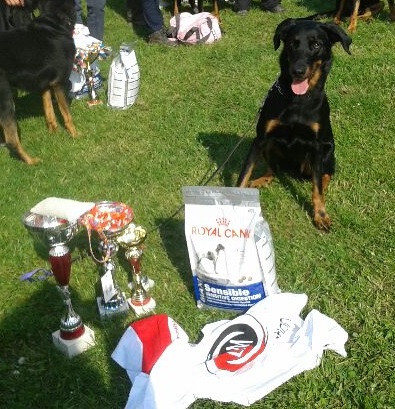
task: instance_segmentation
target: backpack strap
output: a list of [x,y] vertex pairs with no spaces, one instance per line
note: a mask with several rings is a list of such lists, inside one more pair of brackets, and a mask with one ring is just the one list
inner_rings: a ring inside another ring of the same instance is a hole
[[208,39],[212,33],[213,29],[213,26],[212,21],[210,17],[206,17],[206,19],[208,26],[210,30],[208,34],[205,36],[199,39],[198,40],[197,42],[198,44],[205,43]]
[[[200,37],[200,31],[198,27],[193,27],[185,33],[184,37],[181,41],[185,42],[194,34],[196,34],[196,38],[197,38],[196,44],[201,44],[206,42],[210,36],[211,35],[213,26],[212,21],[210,17],[206,17],[206,19],[210,32],[205,36],[201,38]],[[176,33],[178,34],[180,27],[180,14],[178,14],[174,17],[176,17]]]
[[196,27],[193,27],[185,33],[184,37],[182,41],[187,41],[192,35],[196,33],[196,37],[197,39],[196,43],[200,43],[200,32],[199,28],[195,26]]

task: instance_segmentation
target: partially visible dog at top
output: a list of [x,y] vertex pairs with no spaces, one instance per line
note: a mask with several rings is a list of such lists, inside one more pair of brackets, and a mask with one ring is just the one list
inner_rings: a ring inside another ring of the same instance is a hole
[[[384,9],[384,2],[375,0],[337,0],[336,5],[336,13],[334,17],[334,21],[336,24],[340,24],[343,16],[350,16],[350,20],[348,30],[352,33],[356,31],[357,23],[358,19],[365,20],[369,20],[379,13]],[[390,13],[390,20],[395,22],[395,11],[394,0],[388,0],[388,2]]]
[[58,126],[52,100],[52,91],[55,97],[67,131],[74,137],[77,135],[69,107],[69,103],[65,93],[70,87],[69,79],[76,52],[73,36],[75,20],[75,9],[74,0],[25,0],[25,7],[37,8],[39,15],[25,26],[16,28],[6,31],[0,32],[0,101],[0,124],[3,130],[5,141],[11,150],[15,151],[20,158],[29,165],[37,164],[40,160],[29,155],[21,145],[17,126],[13,93],[14,88],[30,92],[37,92],[41,94],[42,98],[45,118],[49,131],[56,131]]
[[[384,1],[372,0],[336,0],[335,9],[330,11],[318,13],[305,18],[310,19],[314,19],[316,20],[328,17],[333,17],[334,24],[341,24],[343,19],[349,17],[348,32],[353,33],[356,31],[358,19],[368,21],[378,14],[383,11],[385,5]],[[395,7],[394,0],[388,0],[388,4],[390,13],[390,21],[395,21]]]
[[[273,40],[276,51],[283,41],[283,47],[280,57],[280,75],[268,93],[262,106],[256,129],[256,134],[238,178],[237,187],[260,187],[269,184],[276,173],[280,174],[285,173],[297,178],[312,180],[312,197],[313,221],[318,229],[329,230],[331,222],[326,210],[324,194],[335,171],[335,146],[330,117],[330,109],[325,90],[325,84],[332,65],[332,46],[336,43],[340,43],[345,51],[350,54],[351,38],[338,26],[333,23],[323,23],[302,19],[286,19],[276,28]],[[265,175],[254,180],[250,180],[257,162],[262,157],[267,167]]]

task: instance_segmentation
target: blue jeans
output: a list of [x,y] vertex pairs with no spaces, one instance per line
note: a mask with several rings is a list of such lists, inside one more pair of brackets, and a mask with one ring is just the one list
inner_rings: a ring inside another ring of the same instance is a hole
[[149,33],[152,33],[161,30],[164,26],[164,22],[163,18],[162,13],[159,7],[159,0],[127,0],[126,4],[128,9],[130,9],[134,17],[142,17],[148,29]]
[[[86,24],[90,32],[90,35],[100,40],[103,40],[104,32],[104,9],[106,4],[106,0],[86,0],[87,10],[87,17]],[[82,7],[81,0],[75,0],[75,7],[77,18],[76,22],[83,25],[82,16]]]

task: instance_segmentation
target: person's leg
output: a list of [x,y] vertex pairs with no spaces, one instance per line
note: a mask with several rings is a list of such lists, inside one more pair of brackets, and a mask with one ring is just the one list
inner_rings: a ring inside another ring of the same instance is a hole
[[76,18],[76,23],[79,24],[83,24],[82,17],[82,7],[81,0],[75,0],[75,4]]
[[104,32],[104,12],[106,0],[87,0],[87,25],[90,32],[90,35],[100,40],[103,40]]
[[234,5],[234,9],[238,14],[243,15],[247,13],[250,9],[251,4],[251,0],[236,0]]
[[163,17],[161,11],[159,7],[159,0],[142,0],[142,8],[143,16],[150,33],[153,33],[162,30],[164,27],[164,22]]
[[139,25],[145,25],[145,21],[144,20],[142,7],[141,0],[127,0],[126,3],[126,18],[129,23],[131,23]]

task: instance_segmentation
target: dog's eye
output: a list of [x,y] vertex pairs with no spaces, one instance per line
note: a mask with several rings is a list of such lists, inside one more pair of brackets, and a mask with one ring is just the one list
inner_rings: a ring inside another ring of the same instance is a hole
[[311,44],[311,47],[314,49],[319,49],[320,47],[320,46],[319,42],[315,41],[314,40]]

